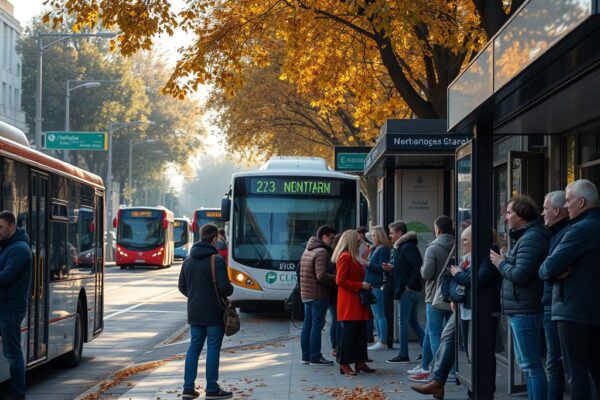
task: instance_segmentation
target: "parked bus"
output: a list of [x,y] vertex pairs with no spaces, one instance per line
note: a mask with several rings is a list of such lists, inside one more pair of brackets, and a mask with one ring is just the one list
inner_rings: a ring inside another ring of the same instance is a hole
[[117,231],[117,245],[116,264],[122,269],[139,265],[149,265],[164,268],[170,267],[174,261],[174,238],[173,234],[174,214],[166,208],[160,207],[123,207],[119,209],[117,216],[113,222],[113,226]]
[[[23,132],[0,121],[0,176],[2,191],[0,195],[1,209],[13,212],[17,219],[17,225],[26,230],[29,237],[33,256],[32,277],[27,314],[21,325],[21,340],[26,366],[30,368],[58,358],[66,366],[77,366],[81,360],[84,342],[89,342],[103,331],[104,217],[104,186],[100,177],[30,148]],[[8,363],[0,351],[0,382],[10,378]]]
[[189,256],[191,248],[193,245],[193,233],[191,227],[191,223],[188,218],[182,217],[184,218],[175,218],[174,225],[175,256],[175,258],[185,259]]
[[230,218],[228,269],[229,277],[235,288],[231,300],[234,305],[249,309],[259,302],[283,302],[296,284],[299,262],[309,238],[315,234],[318,227],[325,224],[331,225],[339,232],[357,227],[359,220],[359,186],[358,177],[330,170],[322,158],[273,157],[257,171],[237,173],[233,175],[230,197],[223,200],[223,214]]
[[195,210],[192,222],[193,238],[194,243],[200,240],[199,236],[201,227],[206,224],[210,223],[215,225],[219,228],[225,229],[225,223],[222,218],[221,209],[217,208],[206,208],[202,207],[202,208]]

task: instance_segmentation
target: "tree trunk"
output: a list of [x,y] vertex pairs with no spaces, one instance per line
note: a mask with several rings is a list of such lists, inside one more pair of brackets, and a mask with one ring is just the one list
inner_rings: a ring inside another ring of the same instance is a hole
[[369,224],[369,228],[377,225],[377,212],[378,214],[377,205],[377,199],[378,177],[368,176],[360,176],[360,188],[367,201],[369,209],[369,219],[368,217]]

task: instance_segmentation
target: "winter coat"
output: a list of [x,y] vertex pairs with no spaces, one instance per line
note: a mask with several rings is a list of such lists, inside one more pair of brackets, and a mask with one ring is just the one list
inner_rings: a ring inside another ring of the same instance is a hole
[[423,263],[420,269],[421,276],[425,282],[425,303],[433,303],[436,288],[435,284],[438,276],[444,267],[450,253],[455,243],[455,237],[450,234],[441,234],[428,246],[425,252]]
[[[569,224],[569,218],[564,218],[553,225],[549,227],[552,236],[550,240],[548,254],[550,255],[562,239],[567,229]],[[544,290],[542,300],[545,309],[550,309],[552,304],[552,293],[554,284],[553,280],[544,280]]]
[[387,246],[380,245],[372,252],[369,264],[366,268],[365,282],[371,283],[373,287],[380,288],[383,284],[383,277],[384,271],[381,264],[389,262],[390,254],[390,250]]
[[543,263],[539,272],[541,278],[545,280],[557,280],[559,276],[568,271],[568,275],[555,283],[553,288],[552,309],[552,321],[561,321],[561,320],[596,326],[600,325],[600,309],[597,305],[600,291],[600,241],[597,236],[600,231],[600,208],[596,207],[585,211],[571,221],[561,241]]
[[[478,278],[479,296],[486,295],[492,299],[492,311],[500,312],[500,293],[502,282],[502,277],[496,267],[491,262],[488,255],[485,255],[481,258],[478,270]],[[459,284],[465,286],[465,298],[464,307],[470,309],[471,309],[471,284],[472,266],[463,271],[456,274],[454,277]]]
[[394,266],[392,272],[392,279],[394,287],[394,298],[398,300],[404,290],[408,289],[419,292],[422,290],[422,282],[420,272],[420,268],[422,264],[422,258],[417,246],[418,242],[416,233],[411,231],[404,234],[397,240],[391,252],[390,263]]
[[27,310],[32,274],[33,264],[33,259],[28,237],[24,229],[17,227],[15,233],[9,238],[0,242],[0,310],[23,312]]
[[230,296],[233,292],[233,287],[228,278],[227,268],[224,260],[210,243],[199,241],[193,245],[190,254],[183,263],[179,277],[178,289],[187,299],[188,324],[206,326],[223,324],[223,314],[213,287],[211,269],[211,256],[215,255],[216,283],[219,294],[223,297]]
[[335,275],[328,273],[328,266],[332,250],[320,240],[313,236],[309,240],[300,262],[300,281],[301,297],[303,301],[314,300],[325,300],[330,298],[331,292],[331,288],[335,286]]
[[510,236],[515,242],[512,247],[510,253],[500,265],[499,270],[503,278],[502,291],[502,310],[505,315],[536,313],[543,313],[543,306],[541,302],[543,291],[543,284],[538,275],[539,267],[547,255],[550,237],[550,233],[540,221],[536,220],[528,223],[521,229],[511,231]]
[[362,288],[363,281],[365,276],[364,268],[357,262],[353,261],[348,252],[343,252],[339,257],[336,265],[337,271],[336,278],[336,282],[338,286],[337,321],[365,321],[372,318],[371,306],[363,306],[360,302],[359,292]]

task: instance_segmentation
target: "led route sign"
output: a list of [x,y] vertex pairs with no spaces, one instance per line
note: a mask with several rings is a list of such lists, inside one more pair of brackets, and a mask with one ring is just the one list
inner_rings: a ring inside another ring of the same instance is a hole
[[303,178],[296,177],[292,178],[264,177],[266,178],[254,178],[250,179],[250,185],[249,192],[252,194],[277,195],[304,195],[327,196],[336,196],[340,195],[340,182],[335,180]]

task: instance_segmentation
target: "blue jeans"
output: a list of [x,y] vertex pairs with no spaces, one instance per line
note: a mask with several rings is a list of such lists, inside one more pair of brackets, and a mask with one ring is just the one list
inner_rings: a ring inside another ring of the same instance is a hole
[[512,315],[510,321],[514,342],[515,355],[519,366],[525,373],[527,380],[528,399],[533,400],[547,399],[547,378],[541,361],[542,355],[542,341],[543,319],[543,313],[536,313],[534,314],[522,314]]
[[325,323],[327,309],[329,304],[328,300],[310,300],[303,302],[305,315],[301,335],[301,341],[302,359],[305,360],[314,361],[318,360],[322,357],[321,348],[321,333]]
[[338,339],[341,334],[341,323],[337,321],[337,311],[336,306],[329,304],[328,309],[331,317],[330,336],[330,340],[332,349],[337,349]]
[[564,374],[562,358],[558,333],[557,322],[551,320],[551,309],[547,308],[544,312],[544,319],[543,321],[546,344],[546,369],[548,384],[548,400],[559,400],[563,398],[564,392]]
[[207,326],[195,325],[190,326],[191,341],[186,355],[184,373],[184,390],[193,390],[195,387],[195,381],[197,376],[198,364],[198,360],[204,345],[205,339],[207,342],[206,369],[206,378],[207,384],[205,389],[207,392],[219,390],[219,386],[217,383],[219,375],[220,352],[224,334],[224,327],[221,325],[211,325]]
[[440,345],[433,358],[430,370],[429,380],[435,380],[439,382],[446,382],[449,374],[452,370],[455,364],[456,346],[456,318],[452,313],[446,323],[441,334]]
[[417,314],[417,303],[420,293],[412,290],[405,290],[401,296],[399,303],[399,312],[400,350],[398,355],[401,357],[408,357],[408,325],[410,325],[417,336],[421,346],[423,344],[424,332],[418,321]]
[[452,311],[445,311],[434,308],[431,303],[426,303],[426,309],[427,323],[425,331],[425,336],[423,342],[423,352],[421,369],[428,370],[430,364],[440,345],[441,337],[446,321],[452,316]]
[[4,356],[8,362],[11,378],[9,389],[12,395],[18,398],[25,396],[26,389],[25,378],[25,365],[23,353],[21,346],[21,331],[20,333],[21,322],[27,313],[7,310],[0,310],[0,333],[2,337],[2,346]]
[[386,343],[387,335],[387,320],[385,316],[384,307],[384,296],[383,291],[379,288],[374,287],[372,291],[376,298],[377,302],[371,306],[374,317],[374,322],[377,334],[378,340],[382,343]]

